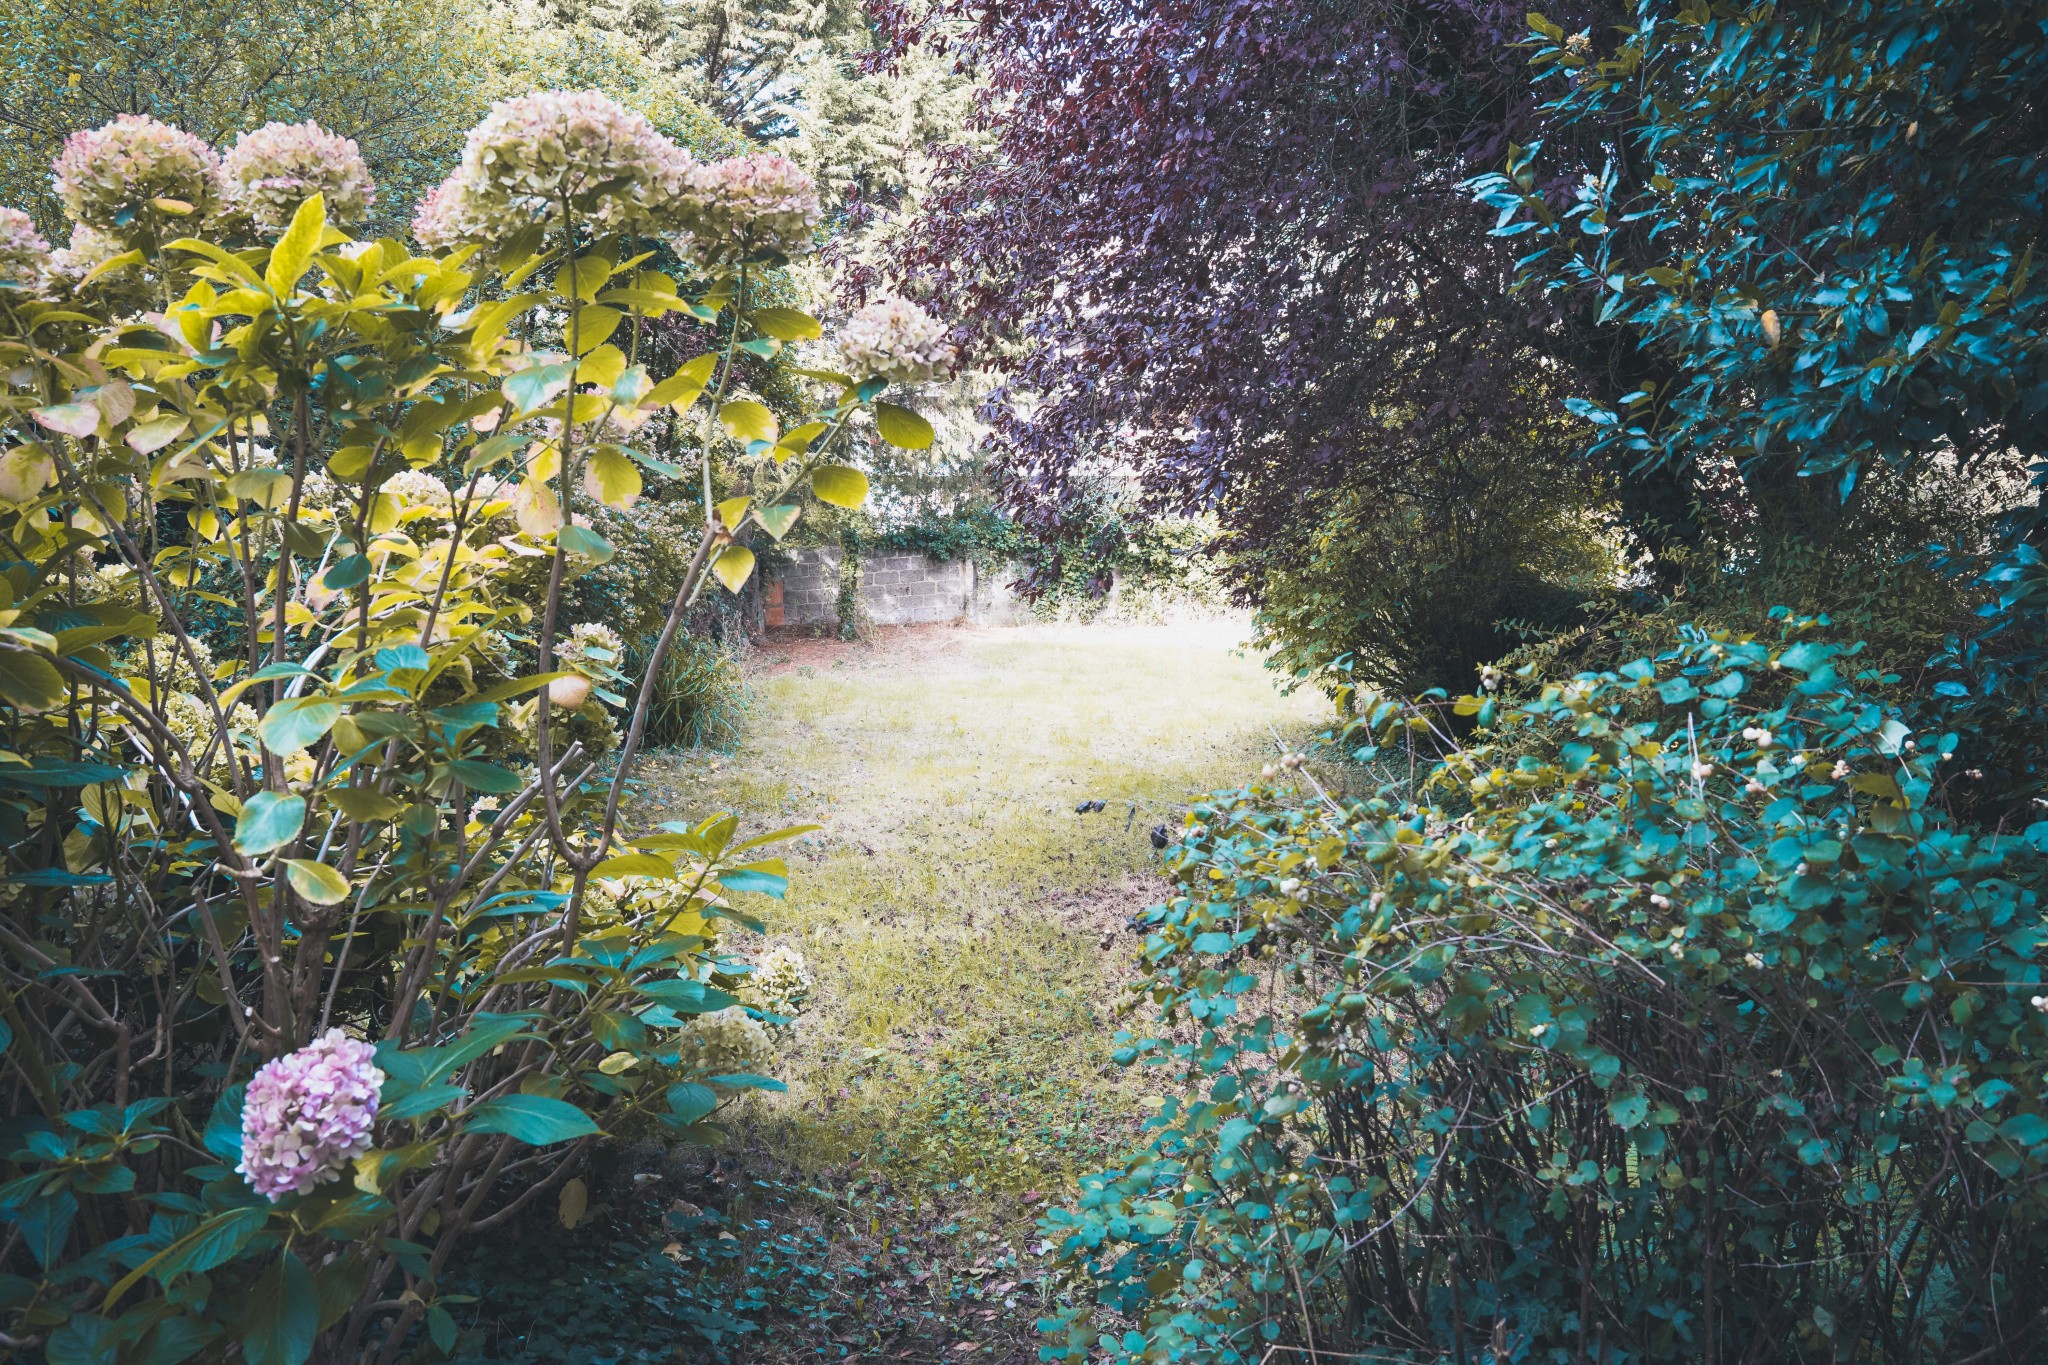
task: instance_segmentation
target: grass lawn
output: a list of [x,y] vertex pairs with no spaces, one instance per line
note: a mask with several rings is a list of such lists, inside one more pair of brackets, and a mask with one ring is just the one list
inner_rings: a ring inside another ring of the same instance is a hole
[[[1139,946],[1126,920],[1159,895],[1148,834],[1192,792],[1235,782],[1331,715],[1318,695],[1281,696],[1270,673],[1237,649],[1241,624],[1165,626],[886,629],[872,645],[790,640],[757,654],[754,708],[737,754],[655,754],[643,770],[654,818],[689,819],[733,809],[748,831],[811,822],[824,828],[789,846],[791,889],[783,902],[752,896],[746,908],[805,954],[818,984],[778,1068],[789,1092],[751,1097],[735,1117],[732,1143],[718,1154],[675,1153],[668,1167],[685,1209],[717,1207],[733,1231],[720,1282],[749,1285],[756,1317],[781,1326],[739,1339],[733,1359],[1035,1360],[1031,1329],[1042,1303],[1032,1223],[1043,1204],[1138,1141],[1146,1081],[1109,1064],[1115,1010]],[[622,1199],[611,1222],[632,1221]]]

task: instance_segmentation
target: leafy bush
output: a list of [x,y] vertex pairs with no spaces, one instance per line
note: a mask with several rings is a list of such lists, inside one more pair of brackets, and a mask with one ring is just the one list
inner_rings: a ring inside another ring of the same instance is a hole
[[[1150,912],[1141,994],[1160,1006],[1162,1032],[1121,1041],[1120,1061],[1175,1069],[1193,1089],[1161,1109],[1150,1148],[1121,1168],[1083,1180],[1078,1207],[1049,1217],[1063,1259],[1091,1299],[1048,1323],[1062,1359],[1258,1361],[1274,1346],[1395,1358],[1862,1361],[2020,1360],[2039,1337],[2038,1287],[2048,1274],[2048,825],[1975,827],[1953,817],[1955,737],[1909,726],[1877,694],[1893,681],[1858,668],[1859,649],[1827,642],[1823,621],[1785,617],[1772,639],[1688,629],[1656,656],[1558,682],[1416,706],[1362,695],[1351,739],[1390,778],[1368,799],[1338,800],[1268,779],[1199,804],[1167,858],[1180,894]],[[1480,725],[1469,748],[1450,738],[1450,713]]]
[[688,748],[704,747],[730,753],[740,742],[751,698],[734,647],[689,635],[671,649],[654,681],[648,720],[648,742],[653,745]]
[[[561,1186],[604,1129],[646,1122],[693,1139],[735,1093],[776,1084],[732,1060],[766,1054],[718,939],[740,893],[782,894],[787,870],[728,815],[625,835],[627,779],[657,687],[627,684],[614,631],[566,619],[566,585],[614,553],[590,514],[631,504],[654,461],[634,436],[665,412],[700,423],[705,504],[646,667],[654,679],[707,579],[738,592],[755,564],[742,539],[786,532],[805,496],[858,507],[866,478],[827,453],[886,383],[820,371],[829,401],[786,435],[764,406],[728,393],[739,356],[771,357],[818,326],[796,310],[756,307],[749,279],[810,245],[817,209],[802,174],[775,156],[703,165],[600,95],[539,93],[499,104],[413,226],[426,251],[347,236],[305,166],[263,177],[280,232],[206,212],[220,197],[213,149],[176,129],[133,118],[69,144],[56,186],[79,220],[72,250],[51,255],[22,214],[0,213],[1,519],[9,539],[0,640],[0,1051],[5,1099],[0,1305],[8,1345],[59,1361],[394,1360],[418,1328],[445,1351],[455,1328],[438,1283],[456,1247]],[[644,323],[679,312],[719,326],[719,346],[659,380],[635,359]],[[710,497],[713,455],[742,480],[722,502]],[[219,648],[194,635],[203,612]]]

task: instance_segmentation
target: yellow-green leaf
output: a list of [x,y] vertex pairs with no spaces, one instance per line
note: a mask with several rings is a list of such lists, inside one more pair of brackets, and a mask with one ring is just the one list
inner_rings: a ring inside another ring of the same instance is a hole
[[720,407],[719,419],[732,436],[744,442],[755,440],[773,441],[776,437],[776,424],[772,413],[762,403],[741,399],[728,401]]
[[266,509],[281,508],[288,503],[292,485],[291,475],[283,470],[254,468],[240,471],[227,480],[227,490],[237,497],[254,503]]
[[149,454],[167,445],[185,431],[189,424],[186,418],[177,414],[162,414],[138,425],[127,434],[126,443],[140,454]]
[[814,470],[811,477],[813,489],[819,499],[831,505],[852,509],[860,507],[868,494],[868,479],[861,471],[844,466],[824,465]]
[[315,905],[331,905],[345,899],[351,891],[350,883],[335,869],[319,861],[304,859],[286,859],[285,863],[287,878],[294,890],[305,900]]
[[708,353],[697,357],[677,369],[671,376],[655,386],[641,401],[651,406],[673,405],[680,412],[694,403],[709,383],[716,369],[718,356]]
[[563,330],[564,343],[573,354],[584,355],[607,341],[620,325],[623,316],[618,310],[597,305],[589,305],[579,309],[565,322]]
[[741,521],[745,516],[751,501],[750,497],[742,496],[729,499],[719,503],[716,508],[719,519],[729,531],[737,531]]
[[728,545],[712,563],[712,572],[727,589],[737,595],[753,572],[756,560],[754,553],[745,547],[736,545]]
[[814,318],[800,310],[784,308],[764,308],[751,312],[750,318],[756,328],[764,334],[784,342],[791,342],[819,338],[822,334],[821,324]]
[[558,1198],[558,1216],[564,1229],[574,1229],[583,1219],[588,1209],[588,1193],[586,1183],[580,1178],[572,1178],[564,1186]]
[[326,223],[324,195],[316,193],[300,205],[291,223],[272,251],[265,270],[264,282],[274,294],[282,296],[290,292],[305,274],[324,234]]
[[592,869],[592,877],[602,879],[635,876],[670,879],[676,874],[673,862],[653,854],[636,852],[614,856],[605,860]]
[[779,463],[794,455],[802,455],[816,439],[829,429],[824,422],[811,421],[803,424],[786,432],[776,444],[775,457]]
[[634,464],[615,447],[607,445],[599,447],[592,455],[585,471],[584,489],[610,507],[622,510],[632,505],[642,491],[642,478]]
[[755,515],[756,519],[776,541],[782,540],[790,528],[797,520],[801,510],[796,504],[781,504],[758,510]]
[[397,817],[405,808],[405,802],[367,787],[347,787],[326,792],[326,798],[356,823],[372,823],[387,822]]
[[923,417],[908,408],[885,402],[876,402],[874,413],[878,432],[885,441],[900,448],[918,450],[929,448],[934,438],[934,430]]
[[46,711],[62,702],[67,694],[62,676],[49,661],[33,653],[12,649],[0,650],[0,698],[24,712]]
[[565,297],[586,300],[593,299],[598,291],[610,277],[614,269],[613,263],[599,256],[584,256],[575,262],[573,271],[566,268],[557,273],[556,291]]

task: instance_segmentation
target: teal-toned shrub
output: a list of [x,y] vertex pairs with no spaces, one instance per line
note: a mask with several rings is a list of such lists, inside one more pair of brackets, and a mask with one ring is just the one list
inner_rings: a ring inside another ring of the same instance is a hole
[[[1876,695],[1887,685],[1812,620],[1786,618],[1766,637],[1687,629],[1657,655],[1558,682],[1490,677],[1507,691],[1415,705],[1364,694],[1348,739],[1390,779],[1370,798],[1342,801],[1267,778],[1200,803],[1167,856],[1178,894],[1149,912],[1140,995],[1159,1007],[1160,1029],[1121,1041],[1120,1061],[1163,1068],[1188,1084],[1153,1120],[1154,1141],[1124,1166],[1083,1180],[1078,1204],[1047,1219],[1082,1300],[1048,1323],[1054,1359],[1262,1362],[1274,1346],[1406,1360],[1923,1361],[2032,1358],[2048,1249],[2048,823],[1977,827],[1954,818],[1955,736],[1910,726]],[[1453,739],[1452,715],[1477,723],[1471,744]]]

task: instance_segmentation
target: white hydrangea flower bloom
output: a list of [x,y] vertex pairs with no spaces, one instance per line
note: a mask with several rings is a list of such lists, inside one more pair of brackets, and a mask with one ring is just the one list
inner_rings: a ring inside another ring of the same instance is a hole
[[375,202],[374,182],[356,143],[310,122],[296,124],[273,122],[241,134],[221,164],[228,215],[268,235],[283,231],[303,202],[317,193],[323,195],[328,221],[349,224],[361,221]]
[[741,1006],[736,1005],[697,1016],[680,1038],[682,1059],[687,1069],[695,1074],[711,1076],[742,1074],[761,1074],[773,1061],[773,1048],[767,1029]]
[[32,219],[20,209],[0,207],[0,289],[32,294],[40,292],[50,266],[51,248],[37,231]]
[[221,196],[220,162],[213,149],[198,137],[144,115],[124,114],[110,124],[70,135],[54,164],[53,185],[68,215],[79,224],[114,234],[127,229],[144,209],[180,216],[201,217],[213,211]]
[[396,497],[404,505],[410,507],[431,507],[445,511],[453,509],[454,499],[449,487],[436,476],[423,470],[404,469],[385,479],[380,491]]
[[813,251],[821,211],[815,183],[798,165],[777,153],[755,153],[699,167],[689,178],[674,206],[674,226],[680,228],[696,249],[712,257],[771,250],[793,258]]
[[459,170],[422,203],[413,230],[424,245],[441,246],[468,238],[501,239],[537,221],[559,228],[564,204],[603,231],[651,230],[687,155],[643,117],[596,91],[548,91],[500,100],[468,136]]
[[793,1016],[800,1014],[815,985],[806,960],[800,950],[785,944],[776,944],[765,951],[754,965],[755,969],[747,979],[748,992],[758,1007],[776,1015]]
[[881,377],[900,383],[914,383],[951,374],[958,350],[948,341],[944,327],[917,304],[897,297],[884,297],[859,309],[839,332],[839,351],[848,369],[856,378]]

